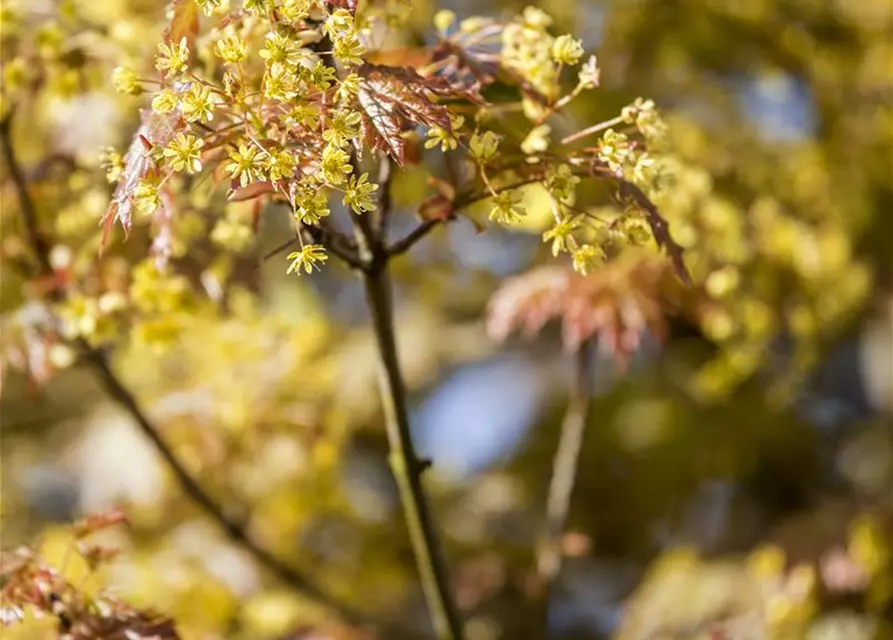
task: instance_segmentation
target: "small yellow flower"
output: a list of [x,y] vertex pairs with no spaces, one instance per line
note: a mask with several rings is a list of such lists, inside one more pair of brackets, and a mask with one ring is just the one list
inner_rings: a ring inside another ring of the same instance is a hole
[[600,69],[595,55],[591,55],[587,61],[581,66],[578,77],[580,85],[584,88],[592,89],[599,86],[600,82]]
[[602,248],[587,244],[585,244],[573,251],[572,256],[573,266],[574,270],[583,275],[587,275],[590,271],[601,264],[604,260],[605,255]]
[[522,152],[528,155],[532,155],[537,153],[541,153],[547,150],[549,145],[549,136],[551,132],[551,126],[544,124],[535,127],[531,130],[522,142],[520,146]]
[[112,81],[117,92],[130,95],[138,95],[142,92],[142,88],[139,82],[136,72],[129,68],[122,66],[117,66],[112,73]]
[[552,58],[557,62],[562,64],[573,65],[578,62],[584,53],[581,41],[575,39],[569,35],[562,35],[554,40],[551,51]]
[[545,232],[542,237],[544,242],[552,241],[552,252],[553,256],[557,256],[561,251],[568,251],[573,240],[573,234],[580,224],[571,220],[565,220],[555,224],[552,228]]
[[319,126],[320,118],[320,111],[319,107],[308,102],[299,101],[291,110],[288,115],[288,122],[289,126],[297,127],[301,126],[310,129],[315,129]]
[[323,139],[327,142],[343,148],[350,139],[355,138],[359,133],[359,127],[362,117],[359,112],[343,110],[335,113],[323,131]]
[[551,17],[543,11],[533,6],[529,6],[524,9],[522,16],[525,24],[531,28],[540,29],[545,29],[551,25],[553,21]]
[[108,182],[113,184],[118,182],[123,172],[124,168],[123,158],[119,152],[113,148],[110,147],[103,150],[100,159],[101,165],[106,171],[106,177]]
[[288,102],[297,95],[298,89],[297,76],[284,65],[280,63],[273,63],[264,75],[263,80],[264,94],[268,99],[281,102]]
[[351,172],[352,168],[349,155],[340,148],[329,143],[323,150],[321,162],[321,169],[324,179],[330,184],[335,185],[339,185],[343,183]]
[[495,156],[500,141],[500,137],[492,131],[486,131],[482,134],[475,132],[469,140],[469,146],[473,157],[482,164],[485,164]]
[[226,64],[237,64],[243,61],[247,58],[248,50],[247,43],[241,38],[236,35],[231,35],[218,40],[215,44],[214,50],[217,56],[223,60]]
[[329,215],[330,211],[328,205],[328,197],[325,190],[316,188],[304,188],[299,190],[294,199],[294,215],[306,224],[317,224],[323,218]]
[[368,174],[363,173],[359,178],[353,174],[349,177],[343,200],[343,204],[349,207],[358,214],[375,209],[375,204],[372,198],[372,194],[378,190],[379,186],[368,181]]
[[139,182],[134,190],[133,199],[133,204],[138,212],[145,215],[149,215],[155,212],[160,205],[160,197],[158,191],[158,185],[153,181],[144,179]]
[[153,111],[159,114],[165,114],[170,113],[177,109],[179,102],[179,97],[176,93],[169,89],[163,89],[153,97],[151,104]]
[[425,144],[425,149],[430,149],[439,146],[443,152],[457,149],[458,143],[455,133],[464,123],[464,117],[451,115],[449,116],[450,125],[449,130],[437,125],[430,127],[427,133],[428,139]]
[[264,48],[258,54],[266,63],[269,66],[275,63],[279,63],[288,67],[293,67],[300,60],[300,48],[296,42],[281,34],[272,32],[268,34],[264,44]]
[[492,199],[492,207],[489,217],[492,220],[505,224],[511,224],[516,222],[526,215],[524,208],[520,205],[522,198],[520,194],[514,191],[505,191],[495,195]]
[[456,21],[456,15],[453,11],[447,10],[440,10],[435,14],[433,22],[438,31],[442,34],[446,34],[450,27],[454,25]]
[[241,144],[236,148],[230,149],[229,154],[230,163],[226,165],[225,170],[229,172],[232,178],[239,180],[240,186],[244,187],[260,177],[261,167],[261,163],[258,157],[258,150],[254,147]]
[[223,6],[223,0],[197,0],[197,3],[201,9],[205,16],[212,16],[216,10]]
[[210,122],[213,118],[215,105],[214,98],[210,88],[195,82],[184,95],[179,109],[188,122]]
[[333,51],[334,56],[343,64],[349,66],[359,65],[363,63],[363,56],[365,49],[360,42],[356,35],[350,35],[352,36],[339,38],[334,42]]
[[184,71],[187,67],[189,55],[189,48],[185,35],[178,44],[167,42],[159,43],[156,58],[155,66],[158,70],[169,73],[179,73]]
[[335,95],[336,101],[340,103],[349,100],[358,93],[360,86],[360,77],[355,73],[352,72],[341,80]]
[[204,145],[204,141],[190,134],[178,133],[174,139],[168,145],[163,152],[164,157],[169,158],[171,168],[175,171],[185,171],[188,173],[196,173],[200,171],[202,167],[200,151]]
[[313,270],[318,269],[327,261],[328,257],[323,246],[314,244],[304,246],[301,251],[290,253],[287,257],[291,262],[286,274],[296,273],[300,276],[302,267],[307,274],[312,273]]
[[280,180],[293,177],[296,167],[296,162],[294,157],[285,150],[279,150],[272,153],[266,153],[262,159],[263,167],[267,173],[271,181],[276,182]]

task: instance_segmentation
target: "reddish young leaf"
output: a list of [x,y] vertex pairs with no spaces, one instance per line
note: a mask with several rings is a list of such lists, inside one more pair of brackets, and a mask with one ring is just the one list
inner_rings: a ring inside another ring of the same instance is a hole
[[127,522],[126,514],[119,508],[113,508],[93,514],[92,514],[76,522],[72,526],[73,532],[76,538],[82,538],[95,532],[113,526]]
[[172,4],[172,15],[171,20],[163,35],[164,39],[170,41],[178,43],[185,37],[190,48],[194,48],[194,42],[199,30],[199,8],[194,0],[175,0]]
[[274,186],[269,182],[257,182],[249,184],[243,187],[239,186],[239,182],[233,179],[231,188],[226,198],[230,201],[236,202],[250,200],[274,192]]
[[676,287],[678,283],[671,274],[671,268],[664,259],[641,258],[633,261],[628,260],[608,263],[590,275],[583,276],[567,268],[556,266],[539,268],[506,281],[494,295],[488,308],[487,330],[494,339],[503,340],[515,329],[519,329],[524,337],[532,338],[552,319],[561,320],[563,344],[567,352],[573,352],[586,340],[597,338],[600,349],[612,355],[617,366],[622,369],[647,332],[661,340],[667,331],[664,314],[677,311]]
[[104,226],[102,245],[104,247],[109,233],[115,221],[119,222],[128,236],[132,225],[131,217],[134,192],[140,181],[156,168],[150,153],[152,146],[165,146],[173,137],[175,133],[183,128],[184,122],[180,116],[172,114],[168,115],[160,115],[148,109],[144,109],[140,112],[142,124],[136,133],[124,158],[124,169],[109,206],[101,222]]
[[[419,125],[427,127],[438,126],[446,130],[450,129],[449,115],[445,107],[435,102],[434,97],[438,92],[436,83],[431,83],[413,70],[400,67],[388,67],[365,64],[358,70],[361,80],[357,100],[363,117],[362,130],[365,141],[370,148],[386,151],[399,165],[404,166],[406,140],[402,134],[406,130]],[[441,86],[440,91],[447,91],[447,87]]]

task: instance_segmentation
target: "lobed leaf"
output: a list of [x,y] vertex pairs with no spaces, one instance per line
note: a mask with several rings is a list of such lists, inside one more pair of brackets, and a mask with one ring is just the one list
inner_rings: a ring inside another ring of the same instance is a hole
[[124,169],[109,206],[101,222],[104,226],[102,244],[104,248],[109,233],[115,221],[119,222],[128,236],[132,227],[132,212],[134,192],[140,181],[157,168],[151,156],[151,151],[155,146],[162,147],[168,144],[175,134],[185,126],[183,119],[177,114],[160,115],[149,109],[143,109],[140,113],[142,123],[133,138],[124,159]]
[[171,20],[163,34],[163,38],[168,41],[175,42],[180,42],[182,38],[186,38],[191,51],[194,46],[194,42],[199,30],[199,10],[198,6],[194,0],[175,0],[172,4],[172,13]]
[[446,130],[451,130],[449,114],[445,106],[436,102],[434,97],[455,94],[447,84],[425,78],[413,69],[375,65],[366,63],[359,68],[358,73],[361,79],[357,100],[362,115],[361,132],[365,143],[370,148],[385,151],[402,167],[405,162],[406,141],[403,134],[415,126],[440,127]]

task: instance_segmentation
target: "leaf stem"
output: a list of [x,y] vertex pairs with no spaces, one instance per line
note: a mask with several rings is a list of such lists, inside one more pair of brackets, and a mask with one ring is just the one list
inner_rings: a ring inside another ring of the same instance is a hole
[[573,142],[588,136],[602,131],[625,122],[624,116],[618,116],[611,119],[586,128],[567,136],[560,141],[560,145],[567,145]]

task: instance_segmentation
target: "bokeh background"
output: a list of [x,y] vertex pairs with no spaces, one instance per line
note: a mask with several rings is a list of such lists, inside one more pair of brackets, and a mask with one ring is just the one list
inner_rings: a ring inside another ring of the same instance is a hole
[[[893,609],[893,373],[893,84],[893,7],[888,0],[555,0],[542,7],[600,59],[602,84],[571,109],[582,123],[610,118],[640,95],[655,100],[669,124],[680,179],[662,208],[695,276],[714,301],[707,317],[673,320],[665,342],[647,341],[622,372],[607,354],[595,362],[593,402],[564,543],[565,560],[549,612],[555,638],[807,638],[813,640],[890,638]],[[375,352],[360,284],[336,263],[312,277],[285,276],[284,258],[260,259],[289,232],[282,215],[265,210],[256,236],[236,203],[215,218],[184,214],[180,230],[192,243],[177,265],[194,285],[196,303],[138,331],[163,332],[176,322],[176,336],[163,347],[136,334],[117,341],[114,365],[191,470],[236,513],[247,514],[253,536],[355,606],[427,630],[427,618],[390,473],[375,380]],[[487,301],[503,279],[548,262],[535,207],[525,226],[479,233],[463,220],[437,231],[395,264],[399,348],[412,398],[412,419],[419,450],[434,461],[429,485],[472,640],[533,638],[535,612],[524,598],[572,368],[555,331],[498,345],[484,330]],[[33,544],[75,576],[85,571],[67,550],[73,517],[125,503],[132,526],[103,534],[123,555],[97,578],[123,597],[174,616],[185,639],[274,639],[324,618],[324,611],[262,571],[185,497],[154,450],[85,368],[65,368],[43,385],[13,367],[33,307],[22,293],[23,284],[4,263],[2,282],[4,361],[2,399],[2,545]],[[25,105],[15,132],[25,166],[44,169],[39,212],[61,239],[60,260],[96,256],[96,224],[108,202],[108,188],[72,173],[52,182],[68,161],[94,172],[103,146],[125,147],[136,126],[140,98],[116,96],[108,78],[114,65],[148,60],[164,21],[163,3],[135,0],[40,2],[3,2],[4,74],[7,89],[30,70],[17,67],[13,25],[27,25],[46,62],[47,83]],[[446,7],[461,16],[517,13],[523,3],[414,1],[403,45],[433,42],[432,13]],[[420,170],[409,170],[395,178],[395,234],[413,228],[413,211],[428,192]],[[110,251],[110,264],[153,288],[138,227],[130,244]],[[22,252],[12,186],[3,180],[3,260]],[[102,46],[106,62],[81,69],[71,50]],[[606,206],[592,193],[584,206]],[[90,314],[73,309],[72,323]]]

